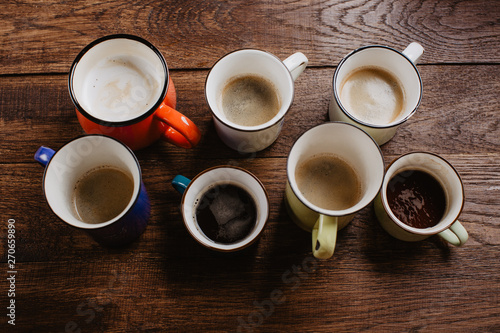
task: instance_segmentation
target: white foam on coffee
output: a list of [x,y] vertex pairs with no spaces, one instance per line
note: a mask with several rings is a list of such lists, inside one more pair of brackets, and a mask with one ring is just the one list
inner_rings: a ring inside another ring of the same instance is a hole
[[349,75],[344,81],[341,90],[340,99],[345,108],[354,116],[359,119],[368,123],[379,125],[384,125],[389,124],[397,119],[399,115],[403,112],[405,95],[402,86],[394,76],[386,71],[375,67],[362,68]]
[[136,118],[151,109],[161,96],[163,82],[161,81],[162,73],[157,73],[154,66],[142,57],[131,54],[121,54],[103,58],[92,67],[86,75],[80,102],[86,111],[95,117],[107,121],[124,121]]

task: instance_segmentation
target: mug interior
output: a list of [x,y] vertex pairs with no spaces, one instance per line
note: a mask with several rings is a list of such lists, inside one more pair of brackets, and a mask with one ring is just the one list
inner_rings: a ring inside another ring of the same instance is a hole
[[[114,139],[99,135],[88,135],[76,139],[66,144],[55,153],[45,169],[43,184],[45,196],[50,207],[56,215],[67,223],[76,227],[87,229],[93,229],[102,227],[112,223],[120,218],[131,208],[139,194],[141,183],[141,171],[136,157],[125,145]],[[72,198],[77,181],[87,172],[101,166],[111,166],[119,169],[131,176],[134,182],[134,186],[132,198],[122,213],[111,220],[106,222],[94,224],[82,222],[76,215]]]
[[[215,117],[224,123],[234,128],[242,130],[257,130],[266,128],[276,123],[283,118],[291,105],[293,100],[294,88],[293,80],[289,71],[282,61],[275,56],[267,52],[253,49],[245,49],[230,53],[219,60],[212,68],[207,77],[205,88],[206,99]],[[272,82],[278,93],[281,104],[280,110],[273,118],[262,124],[254,126],[243,126],[235,123],[228,120],[223,111],[221,104],[221,99],[222,93],[226,84],[236,77],[249,74],[256,75],[263,77]]]
[[[253,243],[258,237],[263,230],[269,215],[269,203],[267,193],[263,185],[254,175],[243,169],[229,166],[223,166],[206,170],[195,177],[190,183],[183,196],[182,203],[182,213],[185,224],[190,234],[200,243],[206,247],[221,251],[232,251],[241,249]],[[201,199],[202,195],[212,187],[223,184],[229,184],[238,185],[246,190],[249,195],[251,195],[256,205],[257,213],[257,221],[252,231],[243,239],[231,244],[225,244],[219,243],[207,237],[201,229],[196,220],[196,204]]]
[[164,58],[159,51],[146,41],[138,37],[126,35],[112,35],[95,41],[82,50],[74,62],[70,74],[69,82],[70,94],[79,111],[92,120],[111,122],[126,122],[151,113],[159,106],[165,96],[168,80],[168,72]]
[[[456,221],[463,207],[464,199],[464,191],[462,182],[458,173],[449,162],[438,156],[431,153],[421,152],[417,152],[404,155],[394,161],[387,170],[381,192],[381,197],[384,208],[390,218],[402,228],[414,234],[430,235],[438,233],[446,229]],[[400,172],[406,171],[417,170],[426,172],[432,176],[439,182],[444,191],[446,199],[446,206],[443,218],[435,226],[427,228],[416,228],[409,226],[398,219],[391,210],[387,198],[387,189],[389,181]]]
[[[371,127],[391,127],[400,124],[409,118],[416,110],[420,104],[422,92],[422,82],[418,71],[415,65],[405,56],[401,53],[391,48],[383,46],[367,46],[354,51],[345,57],[340,63],[335,72],[333,85],[335,98],[343,111],[352,119],[358,122]],[[403,87],[405,98],[404,110],[390,123],[382,125],[369,124],[362,120],[358,119],[345,108],[340,98],[340,92],[345,79],[354,71],[360,68],[369,66],[381,68],[394,75],[399,81]]]
[[[339,122],[329,122],[317,126],[305,132],[294,144],[289,154],[287,165],[287,174],[290,185],[297,198],[309,208],[321,214],[332,216],[342,216],[352,214],[367,206],[375,197],[379,191],[384,177],[384,160],[379,147],[373,139],[362,130],[350,124]],[[302,194],[297,184],[295,177],[296,167],[316,154],[332,153],[347,162],[355,171],[359,178],[362,188],[362,197],[355,206],[342,210],[329,210],[321,208],[308,201]]]

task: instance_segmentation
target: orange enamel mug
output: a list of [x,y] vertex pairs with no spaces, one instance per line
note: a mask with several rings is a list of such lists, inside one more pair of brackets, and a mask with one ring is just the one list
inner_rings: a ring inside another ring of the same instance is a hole
[[176,110],[176,91],[172,80],[169,75],[167,64],[161,52],[149,42],[140,37],[123,34],[101,37],[88,45],[78,54],[72,65],[69,76],[69,88],[70,96],[75,106],[78,119],[84,131],[89,134],[103,134],[116,138],[134,150],[144,148],[161,139],[183,148],[192,148],[197,145],[201,137],[198,127],[187,117]]

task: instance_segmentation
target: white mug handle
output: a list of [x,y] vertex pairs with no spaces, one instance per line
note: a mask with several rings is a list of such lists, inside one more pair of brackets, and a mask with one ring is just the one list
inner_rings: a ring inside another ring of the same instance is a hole
[[456,246],[462,246],[468,239],[468,234],[466,230],[458,220],[457,220],[447,229],[439,233],[438,235],[446,241]]
[[300,74],[304,71],[308,63],[308,59],[304,54],[300,52],[296,52],[284,60],[283,62],[290,72],[294,81],[298,78]]
[[411,42],[402,53],[406,56],[415,64],[416,64],[422,55],[424,51],[424,49],[420,44],[416,42]]

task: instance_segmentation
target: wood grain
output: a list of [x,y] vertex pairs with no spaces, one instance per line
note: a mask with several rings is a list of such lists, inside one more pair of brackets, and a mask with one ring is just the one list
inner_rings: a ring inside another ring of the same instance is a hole
[[[271,207],[271,216],[263,238],[272,240],[281,236],[293,239],[297,234],[297,229],[291,222],[283,207],[283,195],[286,182],[286,158],[263,158],[232,160],[216,159],[191,161],[183,160],[172,163],[169,158],[149,160],[140,158],[145,185],[152,201],[152,216],[147,229],[140,242],[132,246],[132,250],[151,255],[161,255],[165,247],[162,242],[174,242],[168,246],[178,248],[176,255],[188,258],[192,255],[189,251],[183,254],[184,242],[196,245],[190,238],[182,222],[179,207],[181,196],[169,184],[176,174],[181,174],[191,178],[203,170],[215,166],[229,164],[242,167],[254,173],[263,183],[269,192]],[[53,214],[45,201],[41,181],[44,169],[35,163],[24,164],[0,164],[0,184],[2,199],[0,205],[3,221],[12,218],[21,217],[17,231],[21,242],[18,259],[24,262],[56,260],[71,260],[74,256],[83,257],[90,261],[99,260],[105,251],[85,233],[66,225]],[[491,155],[476,155],[472,157],[465,155],[442,155],[453,164],[462,177],[467,199],[460,220],[470,232],[470,239],[466,246],[500,246],[500,167],[495,157]],[[372,213],[372,207],[367,207],[356,219],[354,223],[358,228],[367,229],[377,222]],[[365,234],[359,242],[369,242],[371,235]],[[376,235],[385,239],[385,232],[378,228]],[[387,164],[397,156],[386,156]],[[27,218],[26,211],[38,212]],[[4,246],[5,239],[0,239],[0,246]],[[7,261],[5,252],[0,259]],[[69,252],[64,248],[72,248]],[[307,248],[306,254],[312,249]],[[299,239],[303,238],[300,232]]]
[[[500,88],[500,7],[496,0],[419,0],[388,0],[192,1],[29,1],[5,1],[0,16],[0,262],[7,271],[7,220],[16,219],[16,327],[0,322],[0,332],[333,332],[499,332],[500,166],[499,92]],[[455,167],[463,180],[466,199],[460,219],[470,236],[463,248],[449,246],[437,236],[410,244],[391,237],[379,225],[371,205],[360,211],[349,225],[339,232],[334,257],[323,262],[312,259],[311,236],[292,223],[283,206],[287,157],[292,144],[305,130],[327,121],[332,79],[335,67],[344,55],[360,46],[376,43],[401,49],[414,40],[426,47],[419,66],[425,92],[419,109],[382,148],[386,165],[402,154],[413,151],[428,151],[441,155]],[[131,33],[148,39],[164,53],[177,89],[178,110],[190,117],[202,130],[202,142],[190,151],[160,141],[136,153],[153,209],[147,229],[139,240],[123,248],[113,249],[100,246],[84,232],[66,225],[53,214],[44,199],[42,188],[43,169],[32,157],[40,144],[56,149],[82,133],[67,91],[67,73],[76,54],[92,40],[111,33]],[[297,50],[305,53],[311,62],[296,83],[295,98],[278,140],[269,148],[256,154],[241,154],[226,147],[217,137],[203,91],[206,75],[215,61],[228,52],[242,47],[266,49],[283,59]],[[169,184],[177,173],[191,178],[206,168],[224,164],[237,165],[254,173],[268,189],[271,206],[270,218],[258,243],[235,255],[224,255],[202,248],[186,231],[179,211],[180,195]],[[6,283],[0,291],[0,306],[8,304]]]
[[[491,105],[498,105],[500,65],[465,66],[459,65],[447,66],[420,66],[424,88],[424,94],[421,106],[413,117],[400,127],[395,137],[383,147],[384,154],[402,154],[410,151],[423,150],[441,154],[500,153],[498,141],[500,134],[498,111]],[[41,144],[56,149],[76,136],[83,134],[76,117],[67,89],[67,75],[62,75],[0,78],[0,147],[2,151],[0,162],[32,162],[32,155]],[[228,149],[216,135],[208,106],[204,97],[204,82],[208,72],[204,71],[173,71],[172,75],[178,94],[178,109],[189,117],[199,126],[203,136],[201,143],[197,148],[188,151],[160,142],[138,153],[151,158],[162,158],[168,156],[173,159],[203,159],[218,158],[237,159],[250,157]],[[285,123],[280,137],[270,148],[258,153],[257,157],[286,157],[293,141],[307,129],[328,120],[328,106],[331,96],[331,85],[334,69],[308,68],[297,81],[294,103],[285,119]],[[26,81],[31,82],[26,89]]]
[[439,1],[430,0],[410,1],[377,0],[368,2],[352,0],[348,1],[311,1],[307,0],[278,2],[240,0],[236,1],[132,1],[126,2],[70,1],[51,0],[46,1],[8,2],[2,5],[0,33],[0,58],[2,63],[0,74],[35,73],[67,73],[72,61],[82,48],[96,38],[113,33],[130,33],[147,38],[163,52],[171,68],[209,68],[218,58],[232,50],[247,47],[265,49],[283,58],[297,51],[305,52],[313,66],[335,66],[343,56],[354,49],[367,44],[384,44],[403,50],[412,40],[420,43],[427,49],[421,63],[490,63],[499,61],[500,35],[500,9],[495,0],[462,1],[451,0]]

